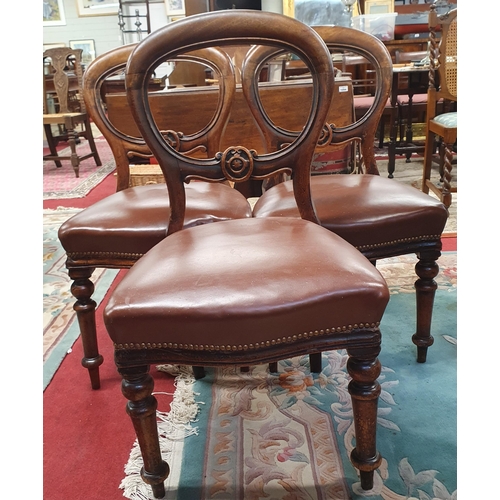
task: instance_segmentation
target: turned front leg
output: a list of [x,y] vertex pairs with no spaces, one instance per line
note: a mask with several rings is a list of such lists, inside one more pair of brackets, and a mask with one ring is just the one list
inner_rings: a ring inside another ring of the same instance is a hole
[[82,361],[82,366],[88,369],[91,381],[91,385],[92,389],[100,389],[99,367],[103,362],[103,358],[98,351],[96,326],[95,315],[96,303],[91,297],[94,291],[94,285],[90,279],[95,268],[74,268],[68,270],[70,278],[74,281],[71,286],[71,293],[77,299],[73,307],[76,312],[80,330],[84,354]]
[[348,386],[348,389],[352,399],[354,424],[355,428],[356,445],[351,454],[351,462],[360,472],[361,487],[365,490],[373,489],[373,482],[374,470],[380,466],[382,459],[376,448],[376,433],[378,400],[381,389],[377,379],[381,371],[381,365],[376,356],[381,349],[371,349],[371,356],[366,350],[356,349],[347,349],[350,357],[347,363],[347,369],[352,379]]
[[421,252],[416,256],[420,259],[415,266],[415,271],[419,278],[415,283],[416,295],[416,332],[412,337],[412,341],[417,347],[417,362],[423,363],[426,362],[427,352],[428,348],[434,343],[434,339],[431,334],[431,325],[434,301],[437,284],[434,279],[437,275],[439,271],[439,267],[437,260],[441,254],[439,250],[426,251]]
[[144,464],[141,470],[141,478],[152,487],[154,498],[163,498],[165,494],[164,480],[169,476],[169,465],[162,460],[158,432],[156,415],[157,401],[152,394],[154,383],[152,378],[149,374],[149,365],[131,368],[118,369],[123,378],[122,383],[122,393],[129,401],[126,407],[127,412],[131,419],[135,430]]

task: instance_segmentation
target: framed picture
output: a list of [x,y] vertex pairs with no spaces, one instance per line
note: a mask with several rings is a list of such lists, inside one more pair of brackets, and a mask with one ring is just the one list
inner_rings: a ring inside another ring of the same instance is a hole
[[365,0],[365,14],[382,14],[394,12],[394,0]]
[[66,23],[63,4],[63,0],[43,0],[43,26],[51,26],[66,25]]
[[185,5],[184,0],[165,0],[165,3],[167,16],[181,16],[185,15]]
[[69,43],[70,48],[75,49],[82,49],[82,64],[86,66],[95,59],[96,55],[95,50],[95,43],[93,39],[87,40],[70,40]]
[[119,2],[116,0],[76,0],[77,4],[78,14],[81,17],[97,16],[112,15],[117,15],[119,8]]

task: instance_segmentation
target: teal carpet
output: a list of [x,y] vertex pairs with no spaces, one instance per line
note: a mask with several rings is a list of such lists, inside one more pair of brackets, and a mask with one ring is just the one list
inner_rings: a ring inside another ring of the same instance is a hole
[[[368,492],[361,491],[356,471],[347,459],[354,444],[351,404],[347,390],[346,351],[333,351],[323,354],[323,373],[311,376],[307,357],[281,361],[278,375],[268,373],[265,366],[253,367],[249,374],[233,369],[209,369],[204,379],[192,383],[192,391],[199,411],[191,426],[198,435],[189,435],[164,454],[173,471],[165,484],[168,489],[167,498],[180,500],[211,499],[328,500],[332,499],[415,500],[456,500],[457,479],[456,314],[456,287],[450,286],[437,291],[433,325],[434,344],[429,350],[428,363],[418,364],[415,360],[416,348],[411,342],[415,313],[415,297],[413,293],[393,294],[382,324],[383,345],[380,357],[383,367],[379,381],[382,387],[378,423],[378,448],[385,460],[376,474],[374,489]],[[129,475],[127,498],[147,498],[134,489]]]

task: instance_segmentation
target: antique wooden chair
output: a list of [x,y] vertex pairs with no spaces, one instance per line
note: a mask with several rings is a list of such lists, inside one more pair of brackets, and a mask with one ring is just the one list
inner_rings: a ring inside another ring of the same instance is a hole
[[[448,215],[446,207],[440,202],[412,187],[379,175],[374,154],[375,133],[390,91],[392,76],[392,64],[390,56],[384,45],[377,39],[369,34],[341,27],[315,27],[331,51],[348,48],[359,53],[368,59],[375,69],[377,87],[372,107],[360,120],[346,127],[336,127],[332,124],[325,135],[332,144],[355,140],[360,140],[365,172],[360,175],[324,175],[311,177],[311,193],[320,223],[326,228],[342,237],[356,247],[374,264],[379,259],[413,253],[418,257],[415,269],[418,278],[415,283],[417,307],[416,332],[411,339],[417,347],[417,362],[426,362],[428,347],[432,345],[431,324],[434,297],[437,286],[434,279],[440,269],[437,263],[441,248],[441,237]],[[293,178],[270,188],[258,199],[253,210],[254,217],[300,217],[294,197],[294,182]],[[290,141],[296,132],[282,130],[278,140],[268,141],[269,151],[273,151]],[[270,120],[256,111],[255,118],[266,136],[273,138]],[[266,49],[255,48],[253,65],[257,65],[268,56]],[[258,85],[255,80],[243,79],[251,84],[246,89],[250,99],[256,99]],[[310,362],[314,371],[321,371],[321,356],[315,354]]]
[[[46,139],[51,153],[43,157],[44,161],[53,160],[57,167],[62,167],[61,160],[70,160],[76,176],[79,177],[79,166],[81,161],[93,157],[97,166],[102,165],[95,143],[89,119],[82,96],[82,80],[83,72],[81,62],[82,49],[73,49],[65,47],[46,49],[43,54],[43,89],[44,101],[43,122]],[[63,138],[68,141],[71,151],[70,156],[60,156],[56,148],[58,141]],[[76,145],[79,137],[83,137],[89,142],[90,152],[86,154],[79,154]],[[64,133],[54,137],[52,128],[53,125],[64,126]],[[80,124],[84,126],[82,131],[76,131]]]
[[[95,314],[96,302],[91,298],[95,287],[90,279],[95,268],[129,268],[145,253],[166,236],[169,225],[170,204],[165,184],[142,185],[128,188],[129,179],[128,160],[130,156],[153,157],[149,148],[141,137],[132,137],[120,131],[119,124],[109,122],[101,97],[101,88],[106,78],[125,68],[129,56],[135,45],[120,47],[98,57],[89,66],[84,77],[84,96],[91,116],[109,143],[117,163],[117,192],[80,212],[64,223],[59,230],[59,239],[67,254],[66,266],[73,282],[71,290],[76,299],[74,307],[77,313],[84,351],[83,366],[88,369],[93,390],[100,388],[99,367],[103,361],[98,349],[96,334]],[[218,142],[228,118],[235,87],[234,71],[227,55],[215,48],[205,49],[205,60],[209,55],[218,72],[225,73],[219,89],[218,105],[213,120],[197,133],[184,135],[179,131],[161,131],[177,150],[200,155],[200,150],[205,151],[205,155],[214,155],[218,150]],[[186,198],[185,227],[237,218],[251,218],[251,208],[244,196],[229,186],[216,182],[192,182],[185,188]],[[195,53],[184,56],[184,60],[192,60],[200,57]]]
[[[105,324],[115,348],[115,362],[123,378],[122,392],[128,400],[127,409],[136,431],[144,462],[141,477],[151,486],[155,497],[160,498],[165,494],[164,480],[169,475],[169,465],[162,459],[158,439],[153,381],[149,374],[150,364],[175,363],[207,366],[252,365],[323,350],[346,348],[350,357],[348,364],[356,434],[356,447],[351,456],[352,463],[359,469],[363,489],[372,489],[374,471],[382,461],[376,449],[376,420],[380,365],[377,358],[381,339],[379,324],[389,298],[387,286],[381,275],[361,253],[339,237],[319,225],[310,195],[309,167],[329,109],[334,87],[333,68],[329,54],[321,39],[312,29],[296,20],[279,14],[235,9],[190,16],[157,30],[141,42],[130,56],[126,77],[128,99],[141,134],[159,162],[167,183],[171,209],[167,236],[136,263],[113,292],[104,312]],[[245,140],[206,159],[197,159],[176,151],[162,135],[153,118],[147,98],[147,82],[151,72],[162,59],[198,47],[232,45],[236,43],[273,45],[293,52],[307,64],[312,74],[312,102],[303,128],[291,142],[276,152],[265,154],[245,148]],[[262,178],[282,170],[294,172],[294,191],[301,217],[283,218],[239,219],[184,229],[186,192],[185,181],[193,177],[240,182],[253,177]]]
[[[429,86],[427,97],[428,101],[426,123],[427,127],[422,184],[422,191],[429,194],[429,188],[440,198],[447,207],[451,206],[452,194],[457,192],[457,187],[451,185],[452,173],[453,148],[457,140],[457,112],[455,111],[437,114],[437,105],[440,100],[457,103],[457,8],[440,17],[438,17],[435,4],[430,7],[429,18],[430,40],[431,45],[430,54]],[[443,144],[443,161],[440,165],[440,184],[431,180],[431,174],[433,155],[436,148],[435,141],[436,137],[441,137]],[[436,33],[440,29],[441,37],[437,40]]]
[[[140,134],[132,135],[130,131],[124,129],[118,117],[111,118],[105,102],[106,97],[106,80],[123,74],[129,55],[135,47],[135,43],[116,48],[97,58],[89,67],[85,73],[83,85],[84,90],[83,95],[89,114],[109,144],[112,150],[116,165],[117,192],[132,186],[131,181],[131,170],[136,162],[153,158],[152,154]],[[210,67],[216,60],[220,71],[225,71],[224,84],[226,88],[219,92],[217,106],[213,111],[214,119],[198,132],[186,135],[170,130],[163,131],[173,141],[178,142],[178,147],[183,151],[192,150],[194,154],[206,155],[218,150],[219,142],[229,115],[235,90],[233,68],[226,54],[214,48],[197,51],[183,56],[181,63],[187,63],[201,67]],[[219,113],[223,115],[220,120],[214,120]],[[176,57],[171,59],[176,62]]]

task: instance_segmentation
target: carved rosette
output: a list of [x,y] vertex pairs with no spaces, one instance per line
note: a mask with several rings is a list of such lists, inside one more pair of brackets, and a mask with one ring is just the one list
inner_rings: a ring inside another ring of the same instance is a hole
[[220,159],[222,171],[227,180],[235,182],[240,182],[249,179],[252,174],[254,166],[254,160],[257,156],[256,150],[249,150],[241,146],[227,148],[224,152],[218,155]]

